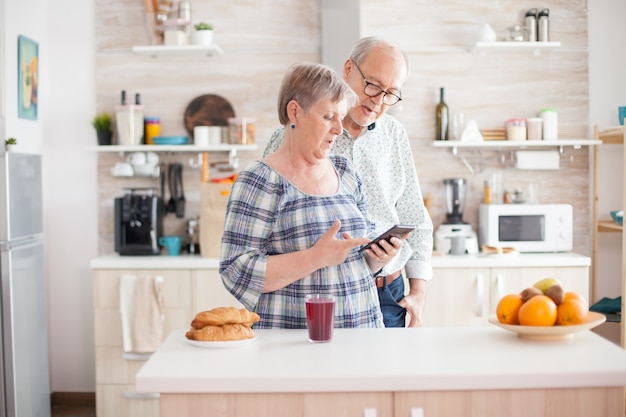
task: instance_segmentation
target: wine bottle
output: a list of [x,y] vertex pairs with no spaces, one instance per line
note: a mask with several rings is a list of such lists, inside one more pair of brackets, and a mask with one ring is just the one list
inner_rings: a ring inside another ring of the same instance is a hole
[[444,89],[442,86],[440,89],[440,100],[436,108],[436,140],[449,140],[449,128],[448,130],[449,122],[449,112],[448,107],[444,100]]

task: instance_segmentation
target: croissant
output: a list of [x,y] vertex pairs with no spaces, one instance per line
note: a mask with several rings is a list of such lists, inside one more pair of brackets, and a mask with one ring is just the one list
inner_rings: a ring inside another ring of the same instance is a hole
[[249,339],[254,338],[256,335],[251,328],[242,324],[227,324],[219,326],[206,326],[198,330],[193,328],[186,332],[186,337],[191,340],[202,341],[227,341]]
[[197,313],[190,326],[195,329],[201,329],[206,326],[218,326],[226,324],[241,324],[250,327],[256,322],[260,321],[260,317],[256,312],[251,312],[244,308],[240,309],[233,307],[219,307],[214,309]]

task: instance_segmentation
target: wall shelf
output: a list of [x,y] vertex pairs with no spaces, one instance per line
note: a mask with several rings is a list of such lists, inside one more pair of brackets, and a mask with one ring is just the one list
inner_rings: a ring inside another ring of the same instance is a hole
[[192,153],[203,152],[222,152],[253,151],[258,149],[258,145],[254,144],[249,145],[223,144],[217,145],[200,146],[196,145],[137,145],[133,146],[109,145],[97,146],[90,149],[100,153],[112,153],[141,152],[188,152]]
[[145,55],[153,57],[162,56],[203,55],[210,56],[223,54],[223,51],[219,45],[214,44],[210,45],[159,45],[137,46],[133,46],[131,49],[134,54]]
[[501,41],[497,41],[495,42],[476,42],[471,49],[472,51],[477,52],[485,53],[489,51],[504,51],[508,52],[521,51],[533,51],[533,54],[540,55],[541,51],[552,50],[561,47],[561,42],[552,41],[550,42],[536,42]]
[[431,146],[439,148],[451,148],[453,154],[457,154],[459,148],[468,149],[478,149],[497,150],[506,149],[510,150],[531,149],[544,149],[557,148],[562,152],[564,146],[571,146],[575,149],[579,149],[583,146],[601,145],[603,142],[599,140],[573,139],[560,139],[555,141],[517,141],[499,140],[476,142],[466,142],[450,140],[446,141],[433,141]]

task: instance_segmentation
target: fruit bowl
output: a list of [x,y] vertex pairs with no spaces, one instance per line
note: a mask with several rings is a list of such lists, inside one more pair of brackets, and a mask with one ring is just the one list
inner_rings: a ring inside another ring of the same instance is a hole
[[623,210],[618,210],[620,211],[611,211],[610,213],[612,218],[617,224],[622,225],[623,225]]
[[495,313],[489,317],[489,322],[508,331],[515,333],[521,338],[539,340],[560,340],[570,338],[574,334],[582,331],[591,329],[601,324],[606,321],[606,316],[600,313],[589,311],[586,322],[580,325],[558,326],[532,326],[512,325],[504,324],[499,322]]

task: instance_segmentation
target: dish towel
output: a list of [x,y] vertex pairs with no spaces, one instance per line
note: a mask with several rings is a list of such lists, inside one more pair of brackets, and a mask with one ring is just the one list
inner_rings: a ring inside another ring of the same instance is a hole
[[122,326],[123,348],[124,352],[147,353],[153,352],[159,347],[163,340],[164,326],[164,316],[163,312],[164,302],[162,287],[163,283],[163,277],[124,275],[120,277],[120,309]]

